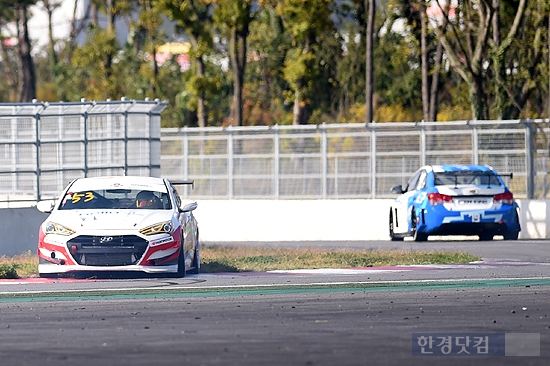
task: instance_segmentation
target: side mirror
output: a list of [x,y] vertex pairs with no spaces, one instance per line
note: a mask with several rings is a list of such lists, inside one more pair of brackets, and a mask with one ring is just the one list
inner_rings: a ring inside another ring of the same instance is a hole
[[403,185],[397,185],[399,186],[395,186],[391,188],[391,193],[397,194],[401,194],[404,193],[402,186]]
[[46,213],[51,213],[53,210],[55,202],[54,200],[43,200],[45,201],[41,201],[37,202],[36,208],[40,211]]
[[196,209],[198,205],[196,202],[192,202],[187,204],[180,209],[181,212],[190,212]]

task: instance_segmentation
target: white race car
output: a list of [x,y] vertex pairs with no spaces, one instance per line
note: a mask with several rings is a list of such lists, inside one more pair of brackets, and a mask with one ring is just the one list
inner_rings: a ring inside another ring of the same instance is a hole
[[37,203],[37,209],[50,214],[39,228],[38,253],[39,259],[39,273],[41,277],[55,277],[62,274],[81,273],[131,272],[157,274],[166,273],[181,277],[188,273],[199,274],[200,265],[198,225],[193,213],[198,203],[193,202],[183,205],[180,197],[174,186],[178,184],[193,184],[192,181],[171,182],[162,178],[130,176],[113,176],[111,177],[81,178],[73,180],[65,189],[58,200],[42,201]]

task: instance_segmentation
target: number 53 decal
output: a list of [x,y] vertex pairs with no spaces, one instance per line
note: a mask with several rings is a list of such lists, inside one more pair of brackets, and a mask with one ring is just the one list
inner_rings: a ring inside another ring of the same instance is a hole
[[78,202],[82,199],[84,199],[84,202],[88,202],[94,199],[94,197],[93,192],[87,192],[85,193],[74,193],[72,196],[72,203],[74,204]]

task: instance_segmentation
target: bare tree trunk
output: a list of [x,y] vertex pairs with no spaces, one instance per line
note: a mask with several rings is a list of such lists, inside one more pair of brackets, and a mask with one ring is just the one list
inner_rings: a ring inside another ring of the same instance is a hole
[[[309,116],[307,112],[307,108],[302,91],[303,86],[304,82],[302,81],[298,81],[298,85],[295,91],[295,97],[293,113],[293,125],[303,125],[307,124]],[[309,40],[307,40],[303,50],[303,54],[307,54],[310,50],[310,45]]]
[[53,12],[60,7],[61,3],[51,3],[50,0],[43,0],[43,6],[47,14],[48,22],[48,49],[50,65],[50,69],[54,75],[58,60],[55,48],[55,40],[53,34],[53,24],[52,22]]
[[[432,79],[431,84],[430,98],[429,119],[431,121],[436,121],[438,112],[439,84],[439,79],[441,71],[442,62],[443,56],[443,45],[441,41],[438,41],[436,49],[436,53],[434,61],[434,66]],[[440,28],[443,35],[446,32],[448,23],[448,18],[444,16],[443,23]],[[445,6],[445,12],[447,12],[450,7],[450,1]]]
[[[9,87],[9,101],[13,101],[16,100],[17,94],[16,90],[17,88],[17,72],[15,71],[19,68],[15,68],[13,64],[10,61],[10,57],[3,42],[0,42],[0,46],[2,58],[3,62],[2,63],[3,69],[4,67],[5,82]],[[17,63],[19,64],[19,60]]]
[[439,82],[439,78],[441,70],[441,66],[443,54],[443,47],[441,43],[438,43],[436,51],[432,80],[431,85],[430,95],[429,117],[428,121],[436,121],[438,112]]
[[308,119],[308,115],[306,107],[302,100],[302,96],[301,92],[298,88],[295,92],[295,97],[293,111],[293,125],[303,125],[307,124]]
[[428,56],[427,33],[427,26],[426,8],[425,4],[422,0],[420,3],[421,39],[421,51],[422,73],[422,95],[423,117],[424,121],[430,121],[429,108],[430,104],[429,83],[429,69]]
[[34,65],[31,53],[31,46],[28,28],[28,20],[27,5],[20,4],[16,9],[17,14],[16,19],[19,48],[19,60],[20,68],[18,84],[18,102],[30,102],[36,98],[36,78]]
[[[494,87],[495,99],[493,107],[494,115],[493,117],[497,119],[502,119],[505,105],[504,100],[505,96],[504,81],[505,66],[503,58],[504,54],[502,53],[494,56],[493,58],[495,78]],[[494,13],[492,21],[493,39],[495,49],[499,50],[502,42],[500,31],[500,14],[498,10]],[[492,0],[493,9],[499,9],[500,5],[500,0]]]
[[[106,12],[107,22],[107,28],[109,35],[116,38],[115,21],[116,17],[116,13],[115,6],[116,0],[107,0],[106,3],[107,8]],[[108,81],[112,74],[112,65],[114,56],[112,52],[108,52],[105,56],[104,66],[105,70],[105,77]],[[107,98],[109,97],[109,90],[104,90],[104,97]],[[109,81],[106,82],[109,83]]]
[[83,19],[77,19],[77,15],[78,5],[81,0],[74,0],[74,4],[72,13],[71,24],[68,40],[65,46],[63,54],[63,59],[67,62],[71,59],[75,48],[76,43],[76,39],[80,33],[84,30],[87,25],[87,20],[89,19],[93,9],[96,9],[91,2],[89,2],[84,15]]
[[[155,43],[155,39],[154,34],[155,30],[153,25],[148,20],[146,25],[147,31],[147,36],[152,49],[153,71],[153,77],[150,83],[150,90],[154,99],[155,95],[156,97],[159,72],[159,68],[156,60],[157,54],[157,47]],[[152,11],[151,6],[151,1],[147,0],[145,6],[145,10],[150,12]]]
[[366,122],[368,123],[373,122],[373,54],[374,32],[375,8],[375,0],[365,0],[365,8],[367,9],[366,52]]
[[242,92],[244,84],[244,76],[246,65],[246,57],[247,47],[246,40],[248,32],[248,24],[241,30],[233,29],[231,35],[231,46],[232,48],[231,57],[234,79],[233,111],[233,124],[237,126],[243,126],[243,107]]
[[[205,102],[205,92],[202,87],[199,92],[197,104],[197,109],[198,127],[206,127],[207,125],[206,103]],[[204,76],[205,69],[204,61],[201,56],[196,59],[197,65],[197,77],[201,80]]]

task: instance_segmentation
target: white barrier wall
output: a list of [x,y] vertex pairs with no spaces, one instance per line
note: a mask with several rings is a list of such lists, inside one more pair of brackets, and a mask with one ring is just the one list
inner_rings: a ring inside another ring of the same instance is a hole
[[[346,241],[389,240],[388,225],[389,206],[393,200],[385,199],[375,200],[362,199],[358,200],[199,200],[195,214],[199,222],[200,238],[202,242],[277,241]],[[34,208],[0,209],[0,255],[12,256],[30,251],[36,253],[38,227],[47,216]],[[543,239],[550,238],[550,227],[547,223],[547,218],[550,212],[550,200],[523,200],[518,202],[520,206],[520,217],[522,229],[519,239]]]
[[378,240],[387,237],[387,216],[390,200],[372,200],[363,199],[359,200],[199,200],[195,214],[199,223],[201,241],[301,241],[309,240]]
[[[201,241],[251,241],[350,240],[389,240],[388,228],[389,206],[393,200],[389,199],[372,200],[368,199],[358,200],[210,200],[198,201],[198,207],[195,213],[199,223]],[[518,202],[520,209],[520,218],[522,229],[519,239],[541,239],[550,237],[550,231],[546,221],[550,208],[550,200],[525,200]]]

